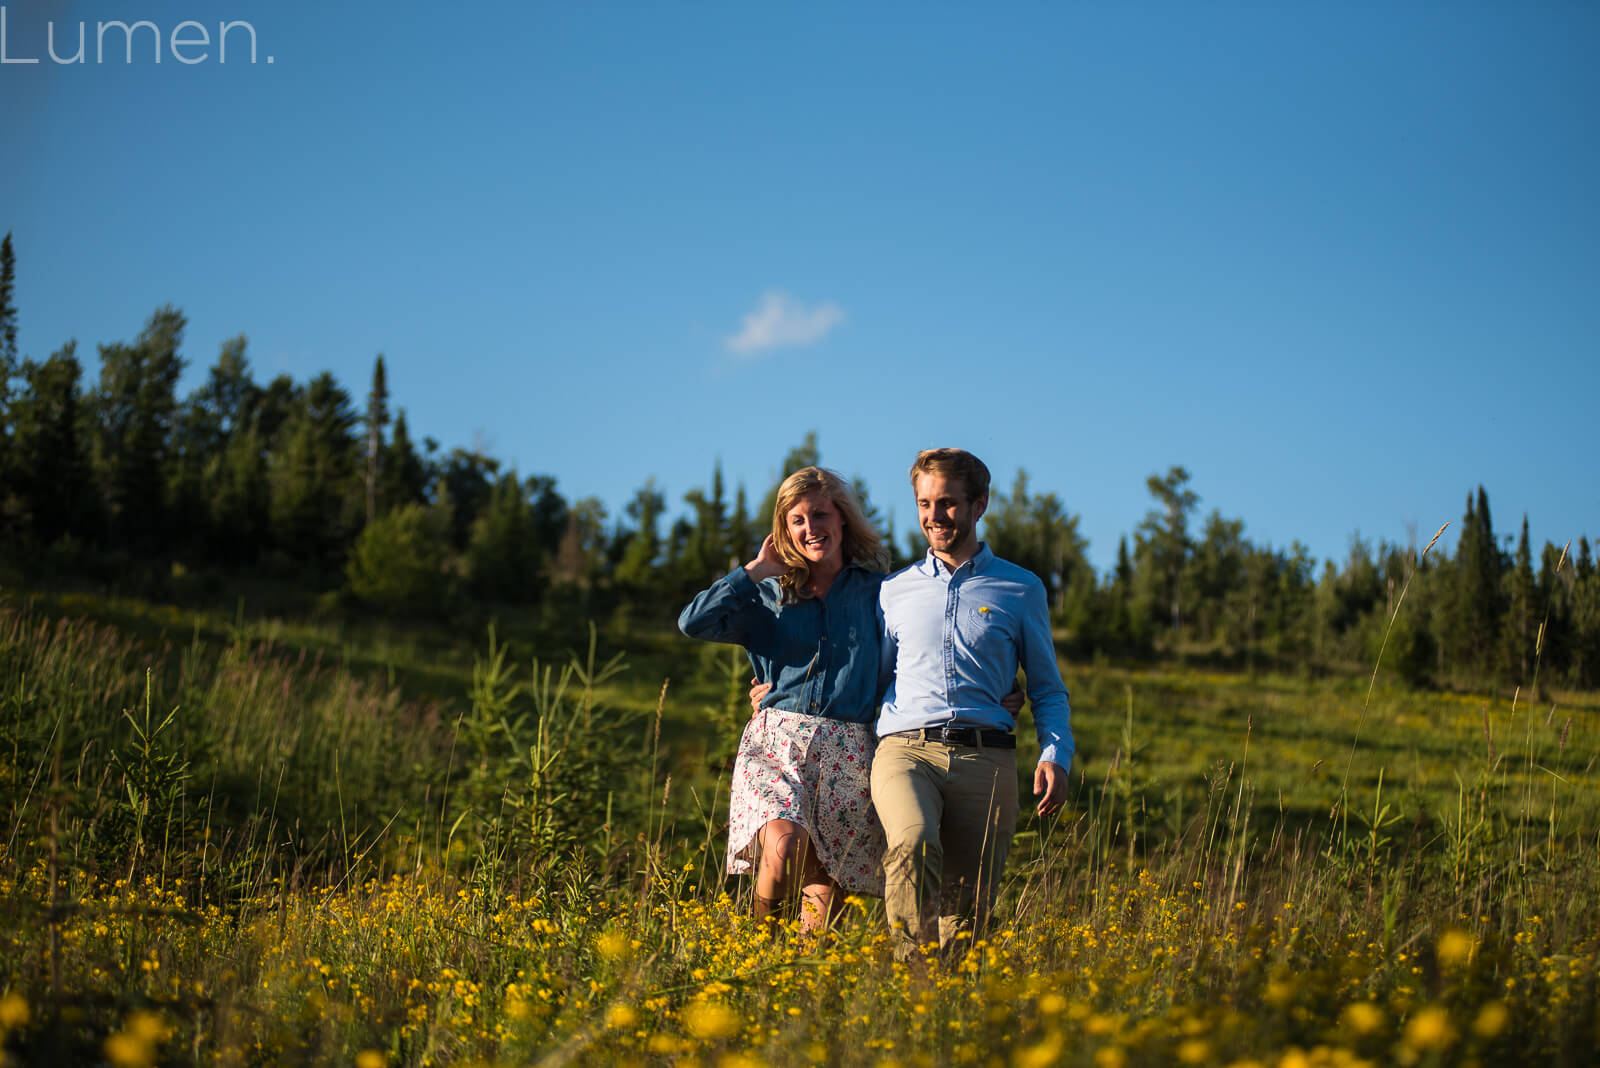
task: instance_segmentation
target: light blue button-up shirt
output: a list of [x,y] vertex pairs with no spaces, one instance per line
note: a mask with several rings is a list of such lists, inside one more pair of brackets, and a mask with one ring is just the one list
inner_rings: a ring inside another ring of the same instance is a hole
[[742,645],[747,651],[757,679],[774,687],[762,702],[763,708],[777,708],[858,723],[873,723],[881,690],[878,593],[884,574],[850,563],[837,575],[824,598],[810,597],[784,602],[776,576],[756,584],[741,566],[695,597],[679,616],[679,628],[690,637]]
[[1069,768],[1075,747],[1071,736],[1069,695],[1058,670],[1044,586],[1032,572],[997,557],[982,544],[975,556],[953,571],[933,554],[885,579],[878,599],[883,626],[883,672],[893,672],[877,723],[878,736],[927,727],[960,726],[1015,730],[1015,721],[999,702],[1012,688],[1019,664],[1024,672],[1043,760]]

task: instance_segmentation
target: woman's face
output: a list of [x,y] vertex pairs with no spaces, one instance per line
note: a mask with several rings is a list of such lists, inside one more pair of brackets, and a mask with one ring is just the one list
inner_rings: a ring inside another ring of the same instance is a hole
[[819,492],[802,497],[785,515],[786,530],[798,552],[813,564],[841,560],[843,551],[843,520],[835,504],[824,494]]

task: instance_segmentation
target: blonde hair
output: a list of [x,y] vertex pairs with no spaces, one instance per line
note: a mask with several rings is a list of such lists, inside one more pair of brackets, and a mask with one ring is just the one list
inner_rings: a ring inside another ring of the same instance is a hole
[[810,563],[796,547],[786,521],[788,513],[802,498],[819,493],[827,497],[839,511],[843,528],[843,556],[846,563],[854,563],[876,570],[885,570],[887,562],[879,533],[865,515],[850,485],[834,471],[809,465],[789,475],[779,486],[772,522],[772,533],[775,545],[786,569],[778,580],[786,601],[809,597]]
[[909,470],[910,481],[914,489],[919,476],[923,474],[934,474],[947,478],[960,478],[970,500],[987,499],[990,483],[990,472],[984,463],[974,455],[964,450],[951,448],[921,450]]

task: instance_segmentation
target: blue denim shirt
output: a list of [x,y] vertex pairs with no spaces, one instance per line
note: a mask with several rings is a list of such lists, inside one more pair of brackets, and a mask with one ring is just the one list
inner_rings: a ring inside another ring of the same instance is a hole
[[1070,768],[1074,750],[1068,693],[1059,673],[1043,584],[1032,572],[997,557],[983,544],[974,558],[952,571],[933,554],[885,579],[881,589],[884,671],[893,671],[878,723],[878,736],[925,727],[953,725],[1015,730],[1015,721],[999,702],[1012,688],[1018,666],[1024,669],[1042,760]]
[[851,564],[839,573],[823,598],[806,598],[783,604],[776,577],[755,583],[741,566],[695,597],[679,616],[680,630],[690,637],[741,645],[747,650],[757,679],[774,687],[761,703],[764,708],[778,708],[852,722],[873,723],[882,689],[879,679],[881,643],[878,622],[878,594],[885,575]]

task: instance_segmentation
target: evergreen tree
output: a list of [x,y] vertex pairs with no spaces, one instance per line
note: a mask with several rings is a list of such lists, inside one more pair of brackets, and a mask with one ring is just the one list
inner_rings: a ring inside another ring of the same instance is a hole
[[92,397],[93,423],[92,461],[106,507],[112,545],[147,550],[154,548],[167,531],[166,474],[178,406],[174,391],[184,364],[179,352],[186,321],[179,310],[167,305],[153,314],[133,345],[118,343],[100,346],[101,365],[100,386]]
[[625,510],[635,525],[631,534],[626,537],[624,550],[616,571],[617,580],[624,585],[638,591],[646,590],[654,585],[656,564],[662,548],[659,530],[659,521],[665,506],[664,495],[656,488],[653,476],[639,489]]
[[728,555],[729,537],[722,468],[719,460],[714,467],[709,495],[698,488],[689,491],[684,499],[690,510],[690,518],[674,525],[675,541],[681,536],[682,544],[676,563],[674,579],[677,591],[687,597],[726,570],[725,566]]
[[222,344],[217,361],[209,371],[207,381],[198,392],[200,402],[208,411],[220,445],[227,437],[243,429],[253,418],[260,400],[261,390],[252,379],[247,354],[247,338],[240,334]]
[[495,481],[488,503],[472,522],[465,557],[468,588],[479,598],[510,603],[527,603],[536,599],[539,591],[540,553],[536,535],[533,511],[521,480],[514,470]]
[[1205,522],[1200,541],[1195,545],[1181,585],[1193,593],[1190,619],[1197,638],[1202,641],[1221,639],[1225,645],[1238,645],[1247,640],[1249,601],[1245,588],[1245,566],[1252,549],[1243,537],[1244,522],[1238,519],[1226,519],[1214,509]]
[[1572,628],[1571,663],[1571,676],[1575,685],[1585,688],[1593,688],[1600,684],[1600,571],[1593,563],[1589,539],[1580,536],[1574,569],[1571,611]]
[[1119,537],[1117,557],[1109,587],[1108,605],[1102,626],[1106,641],[1113,650],[1126,653],[1142,653],[1148,649],[1149,632],[1142,619],[1133,613],[1134,568],[1126,536]]
[[554,554],[567,528],[568,508],[566,500],[556,489],[557,481],[553,476],[535,475],[524,480],[524,493],[529,501],[532,515],[534,540],[540,551],[548,556]]
[[271,523],[277,545],[293,559],[336,567],[353,532],[359,527],[360,497],[356,489],[356,441],[353,433],[357,420],[348,393],[325,371],[308,384],[279,432],[273,451],[270,475],[271,497]]
[[758,550],[760,540],[755,537],[756,531],[760,529],[760,524],[754,521],[748,511],[747,495],[744,484],[740,483],[736,492],[734,512],[729,524],[728,533],[729,558],[726,562],[728,570],[753,558]]
[[1173,639],[1177,640],[1182,628],[1182,581],[1191,546],[1188,530],[1188,519],[1200,499],[1188,486],[1190,475],[1184,467],[1175,464],[1164,477],[1152,474],[1147,480],[1147,488],[1159,506],[1148,513],[1136,532],[1140,570],[1147,571],[1147,580],[1169,612]]
[[380,459],[383,442],[383,430],[389,423],[388,394],[383,356],[380,352],[375,361],[365,420],[366,437],[365,522],[370,524],[377,515]]
[[15,258],[11,232],[0,241],[0,410],[3,410],[8,383],[17,370],[17,311],[14,301],[15,275]]
[[1502,600],[1506,607],[1504,622],[1500,629],[1503,644],[1502,659],[1503,668],[1512,681],[1520,685],[1530,684],[1537,622],[1534,617],[1534,600],[1536,592],[1527,519],[1525,514],[1513,565],[1504,578],[1505,591]]
[[417,615],[438,615],[445,607],[449,588],[445,568],[449,550],[449,515],[442,507],[412,503],[386,514],[365,527],[355,541],[345,569],[348,587],[355,596],[380,610]]
[[566,522],[557,551],[555,571],[558,580],[587,591],[597,583],[604,569],[607,540],[606,511],[601,501],[594,497],[586,497],[575,502],[567,512]]
[[69,342],[41,365],[27,360],[21,369],[25,390],[13,403],[15,437],[13,444],[23,525],[40,545],[49,545],[69,534],[81,534],[89,525],[92,491],[86,450],[82,439],[79,385],[82,370],[75,356],[76,342]]
[[476,448],[470,450],[458,447],[452,450],[445,459],[438,474],[438,482],[449,494],[454,506],[454,517],[452,543],[458,549],[465,549],[472,523],[488,505],[498,478],[499,461]]
[[1467,671],[1476,673],[1492,671],[1501,617],[1502,565],[1500,552],[1494,536],[1486,492],[1480,485],[1475,501],[1469,496],[1457,550],[1456,622],[1452,642],[1455,661]]
[[417,452],[410,438],[405,409],[400,409],[396,415],[390,440],[385,447],[379,466],[379,514],[412,504],[425,503],[430,478],[427,464]]
[[11,441],[15,416],[11,411],[10,390],[12,377],[17,373],[17,317],[14,302],[15,260],[11,235],[9,231],[0,243],[0,534],[4,533],[7,512],[21,505],[8,503],[5,487],[15,485],[12,475],[14,460]]
[[267,548],[271,494],[266,453],[255,425],[251,423],[229,433],[223,453],[216,459],[207,479],[210,488],[210,526],[214,536],[209,551],[212,556],[234,564],[255,562]]

